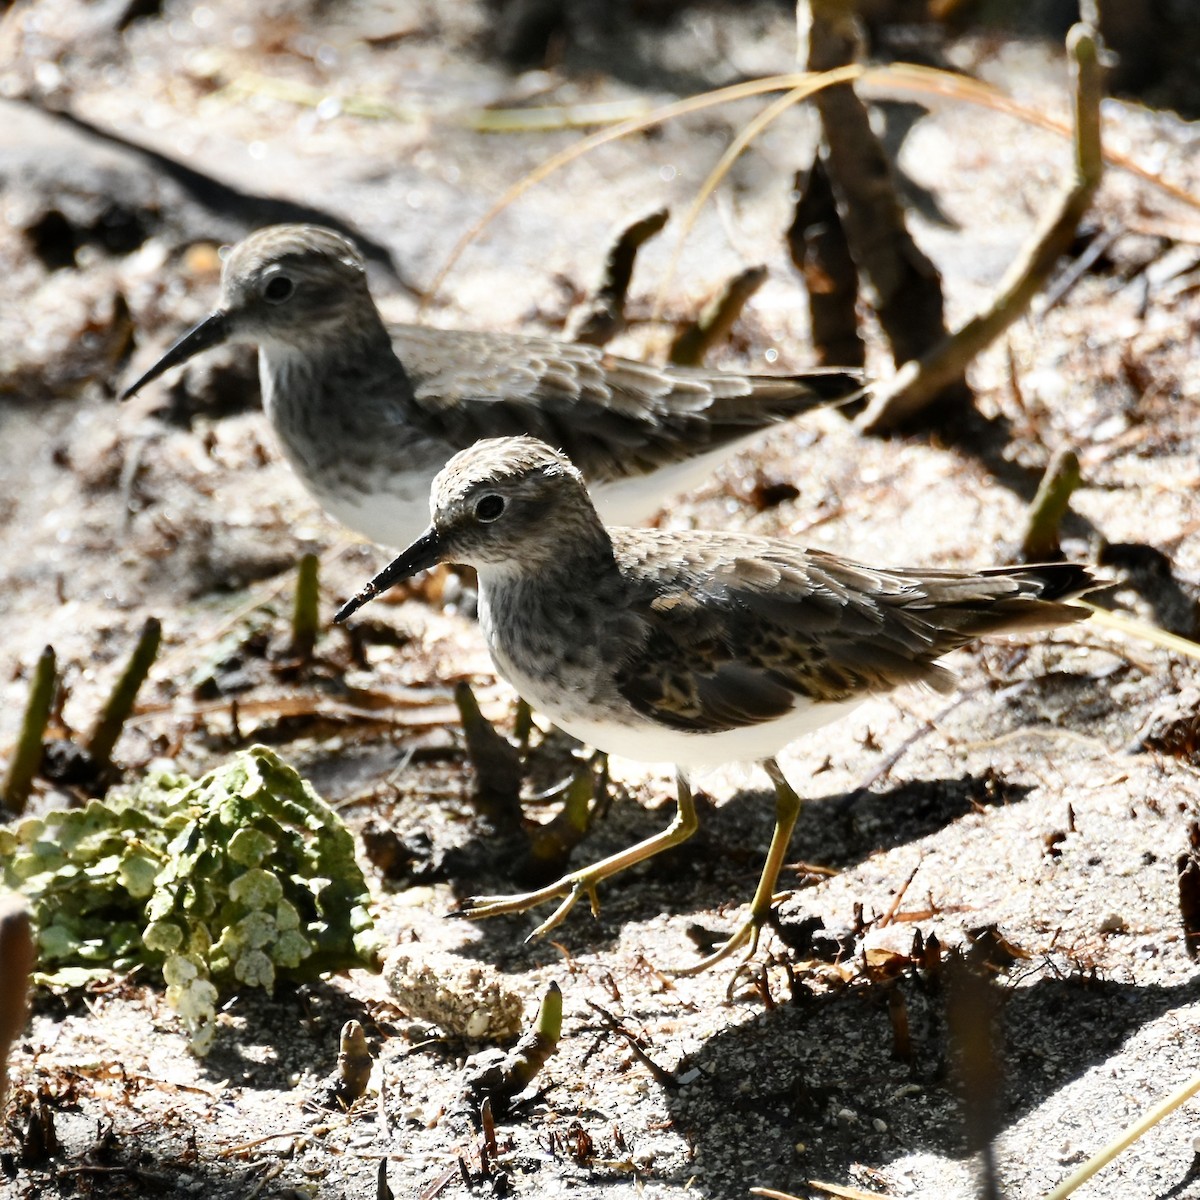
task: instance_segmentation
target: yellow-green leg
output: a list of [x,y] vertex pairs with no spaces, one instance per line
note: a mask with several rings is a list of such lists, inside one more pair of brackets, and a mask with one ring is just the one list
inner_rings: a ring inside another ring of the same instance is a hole
[[601,881],[683,842],[696,831],[698,824],[692,792],[683,774],[677,771],[677,806],[674,818],[665,830],[627,849],[580,870],[569,873],[557,881],[537,891],[507,896],[484,896],[467,898],[457,915],[475,919],[523,911],[560,896],[565,897],[549,918],[530,933],[527,940],[542,936],[559,925],[578,900],[586,894],[589,898],[594,916],[598,914],[599,906],[595,888]]
[[786,779],[776,760],[772,758],[762,763],[776,790],[776,821],[770,846],[748,916],[725,943],[700,961],[685,968],[674,970],[675,975],[687,976],[696,975],[727,958],[745,944],[751,943],[742,961],[748,959],[756,952],[760,933],[776,899],[775,889],[801,806],[801,799]]

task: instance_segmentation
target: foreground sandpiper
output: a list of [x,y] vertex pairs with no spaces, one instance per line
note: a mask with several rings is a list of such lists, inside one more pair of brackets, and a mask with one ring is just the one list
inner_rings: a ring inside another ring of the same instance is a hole
[[479,573],[479,621],[498,671],[536,709],[585,743],[635,760],[676,764],[678,801],[675,818],[663,832],[537,891],[506,897],[468,899],[464,915],[479,917],[520,911],[561,896],[559,907],[530,937],[552,930],[585,893],[595,906],[599,882],[686,839],[697,827],[688,770],[742,759],[762,761],[777,791],[775,831],[748,917],[722,947],[687,970],[692,974],[718,962],[749,941],[752,954],[770,907],[800,803],[774,758],[792,740],[846,714],[867,697],[909,682],[946,690],[955,677],[935,660],[981,634],[1046,629],[1083,619],[1088,610],[1062,602],[1096,585],[1085,568],[1067,563],[979,570],[876,569],[777,540],[720,532],[674,532],[604,527],[580,476],[565,456],[532,437],[484,440],[452,458],[432,484],[431,527],[336,614],[341,621],[385,588],[439,562],[469,564]]
[[610,355],[600,348],[539,337],[385,324],[370,295],[363,258],[350,240],[319,226],[285,225],[260,230],[234,247],[223,267],[220,304],[123,394],[127,398],[172,367],[221,342],[236,341],[258,344],[264,406],[293,469],[326,510],[353,530],[382,545],[405,546],[425,527],[425,508],[432,479],[452,455],[480,438],[523,433],[546,438],[567,451],[586,479],[606,520],[639,525],[657,513],[665,500],[705,479],[719,460],[767,426],[861,390],[857,374],[830,370],[783,378],[644,364]]

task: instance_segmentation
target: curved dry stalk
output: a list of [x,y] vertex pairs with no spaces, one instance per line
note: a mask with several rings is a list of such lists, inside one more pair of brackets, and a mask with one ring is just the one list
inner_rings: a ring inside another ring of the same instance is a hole
[[[807,1179],[807,1187],[820,1191],[841,1200],[890,1200],[889,1194],[863,1190],[854,1187]],[[766,1200],[801,1200],[801,1198],[788,1193],[765,1187],[753,1187],[748,1190],[751,1195],[768,1198]]]
[[528,190],[574,160],[603,145],[670,120],[725,103],[800,86],[809,75],[799,72],[748,81],[673,102],[642,116],[632,118],[612,128],[599,131],[553,155],[506,190],[461,236],[426,291],[419,310],[423,312],[463,253],[496,216]]
[[666,292],[674,276],[685,240],[698,218],[700,211],[737,159],[758,135],[793,106],[828,87],[862,78],[865,68],[853,65],[822,73],[806,73],[806,80],[769,105],[743,126],[698,190],[679,227],[679,234],[654,300],[651,321],[657,322],[665,303]]
[[1101,1169],[1118,1156],[1134,1142],[1200,1091],[1200,1076],[1194,1076],[1183,1087],[1161,1102],[1128,1127],[1116,1138],[1045,1196],[1042,1200],[1064,1200]]
[[[878,92],[877,97],[889,99],[916,96],[934,96],[971,103],[1014,118],[1065,138],[1074,138],[1072,124],[1050,116],[1042,111],[1023,104],[991,84],[938,69],[905,63],[896,63],[866,71],[861,82],[865,89],[878,82],[894,85]],[[1102,153],[1106,164],[1124,170],[1186,206],[1200,211],[1200,198],[1141,166],[1128,155],[1106,148]]]
[[[726,158],[731,163],[759,131],[792,105],[835,82],[854,81],[880,98],[935,97],[975,104],[1067,138],[1073,137],[1072,126],[1020,102],[993,86],[949,71],[905,63],[876,67],[851,66],[827,73],[830,79],[795,99],[778,100],[742,130],[736,154],[732,145],[705,183],[703,198],[692,206],[698,209],[727,171]],[[555,154],[508,188],[458,239],[423,296],[419,312],[423,312],[467,248],[500,213],[532,187],[591,150],[674,119],[718,105],[779,91],[798,92],[810,87],[814,73],[796,72],[753,80],[682,99],[593,134]],[[1118,151],[1104,150],[1104,162],[1129,173],[1181,203],[1200,212],[1200,198],[1160,177]],[[681,230],[681,239],[695,219],[690,209]]]
[[437,110],[418,104],[400,104],[356,93],[340,95],[335,91],[239,68],[236,64],[218,62],[206,73],[211,82],[222,81],[219,87],[205,98],[204,108],[216,108],[248,96],[262,96],[304,108],[317,108],[327,101],[336,101],[339,113],[361,119],[412,123],[433,120],[485,133],[514,133],[545,132],[592,127],[626,120],[649,110],[648,100],[634,99],[528,107],[471,107]]
[[1093,611],[1088,624],[1101,626],[1120,634],[1126,638],[1143,640],[1162,649],[1200,661],[1200,642],[1186,638],[1125,614],[1102,608],[1089,601],[1081,600],[1079,604]]

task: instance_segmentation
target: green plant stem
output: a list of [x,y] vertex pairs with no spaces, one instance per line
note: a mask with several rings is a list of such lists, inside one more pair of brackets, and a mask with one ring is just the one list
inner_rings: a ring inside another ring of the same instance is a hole
[[312,658],[319,631],[319,557],[313,553],[305,553],[298,562],[293,621],[292,652],[301,659],[307,661]]
[[157,656],[161,643],[162,632],[160,620],[152,616],[145,621],[137,643],[125,669],[113,690],[100,716],[89,735],[85,749],[99,771],[110,766],[112,753],[124,725],[133,710],[137,694],[145,680]]
[[28,979],[35,963],[35,950],[31,924],[27,907],[20,897],[15,894],[0,896],[0,1112],[6,1097],[8,1053],[13,1042],[22,1032],[27,1014]]
[[343,1025],[340,1035],[340,1050],[337,1062],[340,1080],[339,1092],[342,1099],[347,1102],[352,1102],[363,1095],[368,1083],[372,1067],[372,1060],[362,1025],[357,1020],[350,1020]]
[[533,1030],[523,1038],[514,1050],[514,1060],[509,1076],[509,1094],[515,1094],[523,1090],[538,1073],[548,1058],[556,1052],[562,1029],[562,993],[557,983],[551,982],[543,998]]
[[1059,526],[1068,508],[1070,497],[1081,481],[1080,467],[1077,455],[1072,450],[1064,450],[1055,455],[1047,467],[1028,512],[1022,543],[1022,554],[1026,561],[1041,561],[1059,550]]
[[566,787],[560,812],[549,822],[530,831],[529,859],[538,864],[539,875],[550,870],[557,871],[565,866],[572,849],[586,836],[591,820],[591,803],[596,793],[596,773],[590,762],[581,765]]
[[522,776],[522,766],[518,751],[492,724],[482,713],[469,683],[461,681],[455,686],[454,700],[460,714],[468,756],[476,774],[474,801],[477,811],[500,824],[502,828],[515,829],[521,826],[521,808],[519,798]]
[[8,811],[18,814],[23,812],[30,794],[33,781],[41,762],[44,735],[52,705],[57,680],[56,657],[52,647],[47,646],[38,659],[18,740],[4,780],[0,800]]

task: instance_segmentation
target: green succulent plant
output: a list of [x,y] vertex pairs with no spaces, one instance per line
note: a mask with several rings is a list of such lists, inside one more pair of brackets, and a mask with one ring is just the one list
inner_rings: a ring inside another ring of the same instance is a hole
[[27,897],[38,933],[39,982],[67,988],[141,967],[161,971],[170,1001],[190,1034],[193,1050],[202,1055],[212,1047],[219,997],[242,987],[272,988],[277,978],[308,979],[326,972],[375,965],[376,950],[366,881],[355,859],[353,836],[342,821],[301,776],[264,746],[250,747],[199,780],[163,773],[81,808],[56,811],[0,829],[0,882]]

